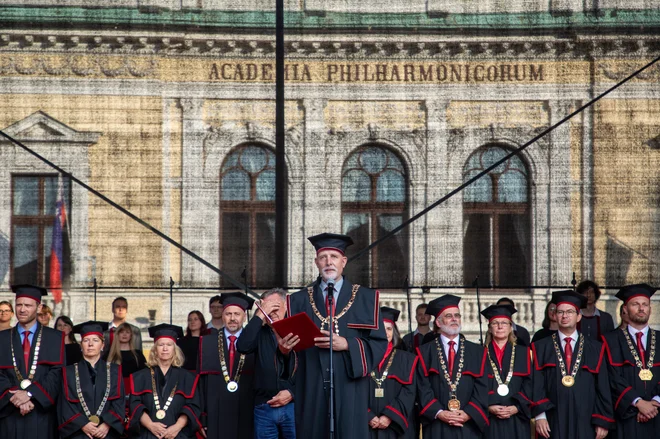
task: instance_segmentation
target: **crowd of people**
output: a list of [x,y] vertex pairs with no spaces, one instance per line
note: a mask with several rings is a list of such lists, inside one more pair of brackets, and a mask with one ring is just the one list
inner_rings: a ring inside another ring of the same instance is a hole
[[[313,286],[291,294],[279,288],[266,291],[258,302],[243,293],[224,293],[209,300],[210,322],[197,310],[189,312],[187,328],[162,323],[148,329],[154,345],[144,357],[140,329],[127,322],[128,300],[118,296],[112,303],[113,321],[75,324],[66,316],[58,316],[52,329],[48,326],[54,314],[41,303],[48,291],[34,285],[14,285],[15,301],[0,303],[0,438],[29,438],[260,439],[329,438],[346,439],[381,438],[470,439],[529,438],[534,428],[538,437],[564,439],[654,437],[660,429],[660,358],[655,358],[658,332],[648,326],[654,289],[645,283],[623,287],[619,292],[621,325],[615,328],[614,318],[596,307],[601,291],[594,282],[584,281],[574,290],[555,291],[547,306],[542,328],[533,335],[515,321],[515,302],[505,297],[480,312],[488,322],[484,346],[468,341],[461,332],[462,314],[459,296],[446,294],[416,308],[417,329],[402,338],[397,326],[400,311],[379,305],[379,291],[352,284],[342,275],[347,262],[345,250],[352,242],[348,236],[324,233],[310,238],[320,276]],[[305,314],[319,332],[289,327],[286,334],[273,330],[285,317]],[[19,324],[10,326],[14,312]],[[248,322],[247,310],[255,310]]]

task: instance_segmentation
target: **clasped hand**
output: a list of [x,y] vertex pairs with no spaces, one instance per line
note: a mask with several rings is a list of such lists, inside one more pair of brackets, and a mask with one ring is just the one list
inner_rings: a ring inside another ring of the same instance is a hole
[[[325,330],[320,330],[324,337],[314,337],[315,346],[321,348],[330,349],[330,335],[329,331]],[[348,350],[348,344],[347,339],[336,334],[333,334],[333,351],[343,351]]]

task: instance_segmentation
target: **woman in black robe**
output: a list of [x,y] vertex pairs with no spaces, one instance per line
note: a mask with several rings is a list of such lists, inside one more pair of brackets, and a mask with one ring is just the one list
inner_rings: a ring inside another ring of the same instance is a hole
[[197,371],[198,363],[199,341],[201,336],[206,335],[211,331],[207,327],[204,316],[199,310],[193,310],[188,315],[188,325],[185,332],[185,336],[177,340],[177,344],[181,349],[185,358],[183,368],[192,372]]
[[148,363],[150,369],[144,369],[131,376],[130,417],[129,425],[134,438],[145,439],[194,439],[196,431],[201,428],[200,417],[200,405],[196,376],[180,367],[183,365],[183,354],[175,342],[183,335],[182,327],[164,324],[149,328],[149,334],[154,340],[154,345],[151,350]]
[[82,360],[63,369],[62,389],[59,396],[58,405],[59,434],[61,439],[86,439],[90,437],[113,439],[119,438],[124,431],[124,393],[120,366],[102,361],[101,356],[104,342],[103,331],[107,329],[107,323],[91,321],[74,326],[73,331],[82,335]]
[[532,392],[530,348],[525,346],[516,345],[516,339],[512,329],[512,315],[518,311],[511,305],[494,305],[487,308],[480,313],[489,320],[488,331],[486,337],[486,345],[488,349],[488,361],[486,366],[489,380],[489,399],[490,425],[485,434],[485,439],[530,439],[530,397]]
[[66,366],[76,364],[82,360],[82,353],[81,348],[76,339],[73,330],[74,324],[68,316],[61,315],[56,319],[54,327],[59,331],[65,334],[65,342]]
[[418,358],[405,350],[401,343],[401,338],[396,323],[401,311],[387,307],[380,308],[388,341],[387,350],[377,369],[371,372],[369,380],[369,396],[368,407],[369,429],[369,439],[397,439],[402,438],[411,439],[419,437],[419,431],[415,432],[413,412],[416,393],[414,378]]

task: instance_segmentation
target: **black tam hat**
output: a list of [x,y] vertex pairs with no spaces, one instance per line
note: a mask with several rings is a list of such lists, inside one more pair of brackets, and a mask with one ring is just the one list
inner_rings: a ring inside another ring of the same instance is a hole
[[221,293],[221,303],[225,309],[230,306],[238,306],[244,311],[250,310],[253,305],[255,300],[243,293],[239,292],[232,293]]
[[38,302],[36,303],[41,303],[42,299],[42,296],[46,296],[48,294],[46,289],[41,287],[27,284],[22,284],[20,285],[14,285],[11,287],[16,296],[16,299],[23,297],[28,297]]
[[511,320],[513,314],[518,311],[511,305],[505,304],[507,305],[492,305],[481,311],[481,314],[488,319],[489,322],[496,318],[505,318]]
[[323,250],[330,249],[338,251],[344,255],[347,247],[353,244],[352,238],[346,235],[330,233],[323,233],[308,238],[308,239],[316,249],[317,254]]
[[103,333],[107,330],[109,325],[108,322],[92,321],[89,321],[73,326],[72,331],[76,334],[80,334],[82,339],[89,335],[96,335],[103,340]]
[[396,309],[388,307],[382,306],[384,307],[380,307],[380,309],[381,315],[384,321],[389,321],[393,323],[397,322],[398,319],[400,315],[400,311]]
[[457,296],[449,294],[447,294],[430,301],[426,309],[426,314],[432,315],[436,317],[446,309],[452,307],[458,307],[461,298]]
[[552,294],[552,298],[551,303],[552,303],[558,306],[561,304],[566,303],[571,305],[575,307],[578,311],[581,309],[586,308],[588,300],[586,296],[578,293],[572,290],[563,290],[559,291],[554,291]]
[[624,286],[617,292],[616,297],[626,303],[633,298],[642,296],[650,299],[652,295],[653,296],[657,289],[647,284],[639,284]]
[[161,338],[169,338],[175,341],[179,338],[183,337],[183,329],[179,326],[167,324],[159,324],[148,329],[149,335],[156,341]]

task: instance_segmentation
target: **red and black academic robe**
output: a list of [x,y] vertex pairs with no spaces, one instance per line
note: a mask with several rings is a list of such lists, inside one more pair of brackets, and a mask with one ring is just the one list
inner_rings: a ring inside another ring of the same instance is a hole
[[518,410],[517,414],[507,419],[501,419],[493,415],[489,416],[490,426],[486,431],[485,438],[490,439],[530,439],[530,424],[532,385],[532,376],[530,352],[531,348],[519,345],[513,346],[509,343],[505,344],[505,349],[501,365],[498,362],[492,343],[488,346],[490,356],[497,368],[502,381],[504,382],[509,372],[512,353],[515,348],[515,355],[513,371],[513,375],[508,385],[509,389],[508,395],[502,396],[497,393],[498,383],[494,376],[490,360],[487,364],[488,377],[489,381],[488,405],[515,406]]
[[[348,341],[348,351],[333,351],[335,402],[335,438],[340,439],[363,439],[369,436],[368,415],[364,405],[368,399],[370,371],[378,365],[387,348],[387,340],[379,308],[379,294],[376,290],[360,287],[350,308],[337,322],[339,327],[339,335]],[[299,364],[296,378],[295,399],[297,437],[320,439],[327,438],[329,433],[329,350],[313,347],[298,353]],[[322,323],[312,310],[307,288],[287,296],[289,315],[305,312],[319,328]],[[336,305],[337,315],[344,309],[351,299],[353,286],[345,277]],[[325,302],[317,280],[313,288],[313,299],[320,314],[326,318]]]
[[[609,372],[617,429],[617,437],[621,439],[646,438],[657,437],[660,431],[660,415],[645,423],[637,423],[638,409],[631,404],[639,397],[649,402],[655,396],[660,394],[660,352],[656,352],[651,370],[654,378],[650,381],[644,381],[639,378],[639,369],[635,364],[634,356],[630,350],[622,330],[618,329],[605,336],[604,340],[608,358]],[[649,329],[646,345],[645,359],[648,360],[650,354],[651,334],[652,329]],[[654,331],[656,336],[656,349],[660,349],[660,331]],[[631,341],[635,350],[637,350],[636,339],[631,336]]]
[[439,351],[435,341],[423,345],[417,349],[419,359],[418,372],[418,402],[421,409],[420,413],[424,439],[465,439],[480,438],[489,426],[488,409],[488,378],[485,371],[487,360],[485,349],[481,346],[468,341],[461,334],[456,353],[453,371],[452,383],[459,368],[460,344],[465,344],[464,365],[456,393],[456,398],[460,401],[461,407],[471,418],[463,427],[451,426],[435,417],[439,410],[448,410],[447,404],[450,398],[450,390],[441,368],[438,353],[443,357],[448,368],[446,356],[441,342]]
[[[596,425],[611,430],[615,426],[608,372],[604,357],[605,348],[602,343],[586,338],[581,365],[575,377],[575,384],[571,387],[565,387],[562,383],[562,377],[553,342],[554,338],[560,343],[559,335],[555,334],[532,344],[534,363],[532,405],[532,416],[537,416],[545,411],[551,432],[551,439],[594,439]],[[567,367],[567,374],[571,373],[573,365],[578,356],[579,344],[583,336],[579,335],[573,351],[573,364]]]
[[[388,371],[388,375],[381,387],[384,391],[383,396],[379,398],[375,397],[376,382],[370,377],[369,381],[368,422],[374,417],[386,416],[392,421],[388,429],[375,429],[369,428],[369,439],[417,439],[419,434],[414,431],[414,419],[413,414],[416,391],[415,377],[418,358],[414,355],[402,349],[395,349],[396,354]],[[383,367],[376,371],[376,377],[380,379],[392,354],[391,352],[382,362]]]
[[[59,432],[61,439],[87,439],[87,435],[81,430],[89,421],[82,407],[76,388],[75,365],[70,365],[62,370],[62,390],[59,397],[58,406]],[[111,439],[119,438],[124,430],[124,388],[121,367],[115,364],[110,364],[110,389],[108,398],[100,417],[103,423],[111,427],[106,438]],[[91,414],[95,416],[104,397],[107,387],[107,365],[105,361],[99,360],[94,367],[97,376],[93,381],[87,361],[83,360],[78,363],[80,386],[83,397]]]
[[36,372],[32,384],[26,390],[33,395],[31,401],[35,407],[29,414],[22,416],[19,409],[10,402],[11,390],[20,390],[19,383],[14,370],[10,345],[10,336],[13,343],[17,366],[24,378],[28,376],[24,362],[21,338],[16,328],[0,332],[0,439],[18,439],[31,438],[48,439],[58,437],[56,405],[62,377],[61,369],[66,365],[65,344],[65,335],[61,332],[37,323],[29,357],[29,363],[31,367],[39,332],[43,330]]
[[171,366],[164,376],[159,367],[154,366],[155,378],[159,402],[162,409],[176,384],[176,390],[174,396],[163,420],[156,419],[156,407],[154,402],[150,369],[142,369],[131,376],[130,415],[129,421],[130,437],[137,439],[157,439],[152,433],[139,422],[143,412],[147,414],[153,422],[159,422],[167,426],[174,425],[182,414],[188,418],[187,424],[176,437],[176,439],[195,439],[195,434],[202,426],[200,420],[201,411],[200,406],[200,397],[197,387],[199,378],[190,372],[180,368]]
[[[221,337],[225,361],[229,372],[229,351],[224,332],[213,329],[210,334],[200,338],[199,355],[200,365],[198,371],[199,375],[202,401],[202,423],[207,429],[207,439],[253,439],[254,409],[254,394],[253,389],[255,361],[254,354],[247,354],[239,380],[237,392],[229,392],[222,372],[218,348],[218,337]],[[240,353],[236,351],[231,379],[235,376],[240,360]]]
[[185,361],[182,367],[183,368],[192,372],[196,372],[198,363],[198,354],[200,338],[199,336],[185,336],[178,339],[176,343],[181,349],[184,355]]
[[598,341],[601,341],[603,336],[613,331],[615,328],[614,322],[612,317],[609,313],[602,311],[598,311],[598,314],[591,316],[582,316],[581,320],[577,324],[577,330],[588,338]]

